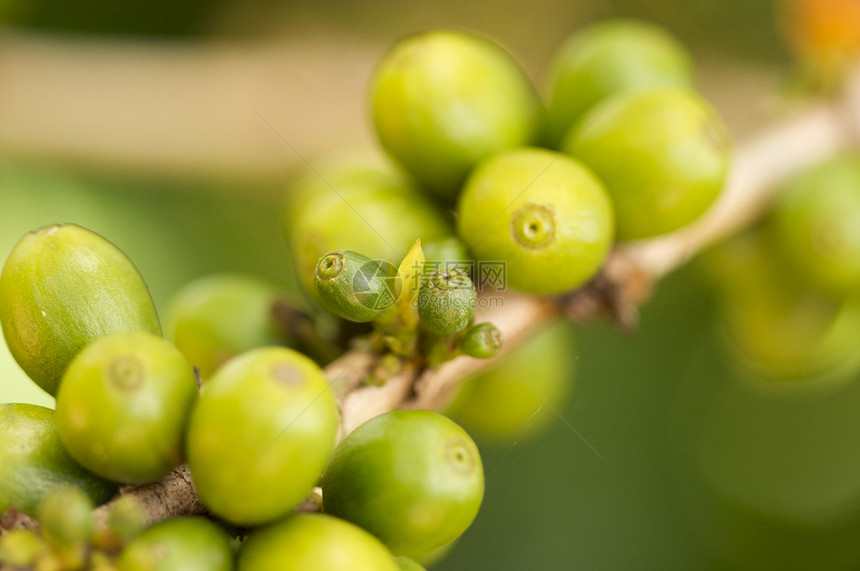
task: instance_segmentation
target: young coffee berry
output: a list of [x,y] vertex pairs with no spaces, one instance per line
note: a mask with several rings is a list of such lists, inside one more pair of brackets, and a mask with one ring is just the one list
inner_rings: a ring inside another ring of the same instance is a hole
[[184,432],[190,410],[197,396],[198,389],[192,366],[174,346],[159,337],[146,333],[117,333],[96,340],[79,353],[66,370],[57,398],[57,428],[64,445],[78,462],[99,475],[117,482],[136,484],[154,481],[165,475],[182,460]]
[[593,106],[609,96],[622,92],[661,86],[693,87],[693,68],[690,55],[683,45],[666,30],[649,22],[634,20],[607,20],[584,28],[570,36],[554,55],[549,81],[548,130],[551,143],[559,147],[570,128]]
[[564,148],[594,171],[603,182],[612,199],[616,216],[618,240],[642,239],[668,233],[688,224],[704,213],[717,197],[724,184],[730,160],[730,143],[727,129],[721,117],[708,102],[691,90],[676,88],[658,88],[620,93],[594,106],[569,133]]
[[230,571],[233,567],[233,552],[229,538],[219,526],[206,518],[186,516],[164,520],[148,528],[127,545],[117,560],[117,568],[123,571],[151,570],[156,571]]
[[433,31],[404,38],[381,61],[374,75],[370,89],[375,126],[382,146],[395,158],[415,175],[424,187],[448,199],[455,197],[465,177],[477,162],[498,151],[535,142],[541,129],[545,113],[536,90],[518,64],[503,48],[488,40],[469,34],[450,31]]
[[10,254],[0,274],[0,324],[11,354],[29,377],[44,390],[55,396],[63,373],[76,354],[91,341],[110,333],[141,331],[161,336],[161,330],[155,307],[146,285],[135,267],[122,251],[102,237],[79,226],[71,224],[45,227],[24,236]]
[[240,549],[237,567],[238,571],[340,571],[346,570],[377,571],[398,571],[400,567],[390,552],[380,540],[354,524],[328,515],[300,513],[267,527],[252,531]]
[[523,148],[497,154],[483,162],[472,172],[461,194],[458,209],[458,232],[478,260],[505,264],[507,285],[526,292],[546,295],[566,292],[586,282],[600,269],[612,244],[615,231],[613,210],[609,196],[601,181],[584,165],[560,153],[534,148]]
[[426,410],[396,410],[373,418],[355,429],[336,449],[321,480],[323,495],[323,511],[361,526],[379,538],[397,555],[417,556],[455,540],[467,529],[476,516],[482,501],[484,489],[483,469],[477,446],[466,432],[447,417]]
[[327,380],[319,366],[302,354],[288,348],[273,347],[252,350],[229,361],[206,382],[192,413],[187,433],[187,450],[188,462],[201,499],[211,512],[234,524],[251,525],[265,523],[284,516],[303,501],[317,481],[334,446],[338,424],[338,410]]
[[92,517],[93,503],[86,493],[76,487],[69,487],[56,490],[45,496],[39,503],[37,507],[37,518],[40,524],[43,535],[51,545],[61,548],[71,548],[82,545],[88,542],[93,531],[94,526]]
[[335,315],[354,322],[370,322],[395,303],[394,290],[394,268],[386,262],[376,261],[356,252],[348,250],[337,250],[324,255],[317,264],[314,276],[314,286],[323,307]]
[[472,357],[484,359],[493,357],[497,355],[501,349],[502,343],[502,335],[500,330],[492,323],[481,323],[470,328],[465,334],[461,343],[461,349],[463,353]]
[[84,491],[94,504],[106,502],[116,491],[116,485],[93,474],[83,468],[72,458],[63,445],[57,433],[54,410],[30,404],[0,404],[0,495],[0,509],[11,506],[34,517],[39,501],[53,491],[70,486],[76,487]]
[[426,281],[422,284],[417,301],[419,317],[426,328],[439,335],[449,335],[462,330],[470,324],[473,318],[477,295],[474,285],[468,275],[459,268],[437,270],[426,277]]

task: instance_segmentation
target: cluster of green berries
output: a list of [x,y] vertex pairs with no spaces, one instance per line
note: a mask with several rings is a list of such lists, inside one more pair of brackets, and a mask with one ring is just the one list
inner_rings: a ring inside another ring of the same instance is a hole
[[[483,497],[483,469],[476,444],[458,424],[433,411],[403,410],[381,415],[360,426],[338,444],[339,410],[327,378],[317,362],[276,340],[277,331],[266,317],[276,293],[254,281],[225,275],[194,282],[180,292],[171,316],[171,329],[179,346],[162,338],[159,318],[142,277],[125,255],[106,239],[77,225],[44,227],[23,237],[0,272],[0,324],[12,355],[35,383],[56,397],[56,410],[28,404],[0,404],[0,504],[39,518],[43,535],[17,531],[0,537],[0,562],[36,569],[310,569],[322,571],[349,568],[392,571],[421,567],[410,559],[444,547],[462,534],[475,518]],[[229,526],[217,525],[207,518],[173,518],[149,527],[145,511],[123,520],[122,501],[114,524],[95,526],[90,510],[114,497],[120,485],[144,485],[158,480],[185,461],[208,516]],[[232,317],[248,337],[231,338]],[[321,506],[307,500],[322,495]]]
[[816,381],[834,381],[852,379],[860,369],[860,352],[855,341],[860,332],[860,157],[855,153],[831,158],[793,178],[780,191],[774,207],[757,226],[719,245],[703,255],[700,264],[718,289],[720,304],[720,323],[734,359],[751,378],[770,381],[769,386],[795,387],[820,385]]
[[[611,21],[592,26],[571,37],[556,53],[547,82],[546,103],[510,54],[493,42],[464,32],[442,31],[418,34],[401,40],[380,62],[370,83],[371,108],[379,141],[389,157],[405,171],[410,195],[419,190],[422,213],[430,202],[455,209],[457,233],[475,260],[504,262],[508,286],[539,295],[557,295],[581,286],[598,272],[615,241],[648,238],[673,231],[697,219],[715,199],[723,185],[730,157],[727,131],[717,112],[694,90],[690,59],[685,49],[663,29],[638,21]],[[368,228],[356,228],[354,240],[323,241],[333,249],[351,248],[373,258],[381,253],[359,247],[387,235],[389,224],[378,211],[365,218],[364,211],[385,209],[352,192],[360,175],[355,167],[333,171],[331,185],[358,212]],[[441,209],[435,215],[425,214],[412,235],[426,241],[438,239]],[[313,219],[314,202],[330,204],[334,198],[308,199],[307,182],[296,187],[296,212]],[[397,207],[390,215],[395,218],[413,210]],[[303,245],[295,244],[296,256],[304,262]],[[347,179],[344,193],[336,183]]]
[[[0,509],[10,506],[40,519],[43,535],[19,532],[0,535],[0,563],[42,569],[279,569],[308,571],[421,569],[418,560],[455,542],[476,517],[485,490],[477,445],[457,423],[435,412],[402,409],[370,419],[338,443],[340,414],[332,386],[321,367],[364,332],[384,364],[407,361],[429,367],[461,355],[490,359],[501,351],[501,333],[492,323],[476,323],[475,311],[485,279],[474,266],[487,261],[504,268],[505,286],[539,295],[559,295],[583,285],[599,271],[615,241],[653,237],[689,224],[711,204],[724,181],[729,152],[722,120],[693,89],[688,55],[666,32],[644,23],[624,21],[596,25],[573,37],[557,52],[545,102],[512,57],[498,45],[470,34],[444,31],[416,35],[399,42],[379,63],[370,88],[373,123],[390,162],[345,156],[321,165],[291,186],[282,228],[303,289],[328,315],[300,311],[269,284],[243,276],[211,276],[188,285],[174,298],[165,333],[143,278],[124,254],[104,238],[75,225],[50,226],[26,235],[13,250],[0,273],[0,324],[11,354],[33,381],[56,398],[56,410],[17,404],[0,405]],[[534,420],[533,411],[564,395],[572,369],[569,324],[555,324],[483,375],[467,380],[450,413],[487,434],[502,436]],[[209,517],[175,518],[150,526],[143,508],[115,503],[108,525],[92,522],[90,508],[114,497],[120,485],[142,485],[158,480],[185,461]]]
[[[560,295],[581,286],[598,274],[615,241],[647,238],[671,232],[697,219],[712,203],[725,181],[730,148],[722,119],[694,89],[690,59],[684,47],[664,30],[639,21],[611,21],[592,26],[571,37],[558,51],[551,66],[546,102],[511,55],[489,40],[465,32],[433,31],[404,38],[382,57],[370,81],[370,104],[377,137],[389,160],[347,154],[324,159],[290,187],[283,227],[302,287],[314,302],[337,317],[356,322],[372,322],[388,350],[407,359],[420,352],[432,364],[463,353],[476,357],[494,356],[500,335],[487,324],[474,325],[474,309],[487,278],[476,267],[487,262],[504,268],[504,286],[539,295]],[[417,257],[407,249],[418,238],[427,250]],[[407,283],[407,276],[421,278],[419,287]],[[409,303],[419,309],[410,316]]]

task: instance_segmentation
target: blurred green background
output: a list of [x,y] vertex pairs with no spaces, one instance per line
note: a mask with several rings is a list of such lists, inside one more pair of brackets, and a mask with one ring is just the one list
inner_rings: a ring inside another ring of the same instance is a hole
[[[773,1],[757,0],[456,1],[423,2],[363,1],[188,0],[184,2],[84,0],[0,0],[0,205],[0,253],[9,252],[23,233],[49,223],[75,222],[110,238],[136,262],[161,310],[177,288],[194,277],[217,271],[242,271],[274,280],[301,300],[280,229],[282,203],[292,178],[326,149],[374,144],[365,110],[365,83],[373,64],[396,38],[417,30],[445,26],[472,29],[492,37],[510,49],[539,82],[552,52],[566,35],[594,19],[619,16],[645,17],[667,26],[691,47],[699,64],[700,84],[740,139],[766,117],[772,96],[787,78],[791,64],[776,27]],[[806,570],[860,570],[860,387],[854,382],[829,391],[801,395],[771,394],[741,382],[728,363],[714,323],[713,300],[692,269],[683,269],[662,283],[644,309],[639,330],[628,336],[601,322],[580,328],[575,392],[560,411],[603,457],[603,461],[561,422],[551,422],[544,433],[504,445],[482,444],[488,495],[477,521],[436,569],[445,570]],[[0,350],[0,400],[49,404],[51,399],[29,382],[5,350]]]

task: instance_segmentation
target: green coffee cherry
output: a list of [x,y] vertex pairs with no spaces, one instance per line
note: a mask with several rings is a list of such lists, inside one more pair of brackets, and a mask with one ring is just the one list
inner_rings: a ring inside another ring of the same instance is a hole
[[193,411],[187,433],[188,462],[203,503],[215,514],[235,524],[254,525],[280,518],[300,504],[315,484],[334,446],[338,424],[338,409],[322,370],[310,359],[292,350],[284,348],[261,348],[243,354],[226,363],[203,387],[201,395]]
[[104,503],[115,493],[117,486],[85,470],[68,454],[57,433],[54,411],[40,406],[25,404],[0,404],[0,503],[1,507],[11,506],[32,516],[36,516],[38,503],[51,492],[70,486],[82,489],[95,505]]
[[394,559],[400,566],[402,571],[426,571],[425,567],[413,559],[403,556],[399,556]]
[[109,503],[108,522],[108,530],[122,545],[135,538],[146,528],[147,522],[146,508],[140,500],[131,495],[122,495]]
[[42,555],[48,551],[48,547],[42,538],[35,533],[26,529],[13,529],[0,534],[0,565],[16,568],[33,568]]
[[502,346],[502,335],[500,330],[496,326],[491,323],[481,323],[470,328],[465,334],[461,343],[461,351],[465,354],[474,358],[483,359],[497,356]]
[[323,511],[357,524],[381,539],[397,555],[414,556],[439,547],[459,537],[468,527],[476,516],[483,497],[484,483],[482,466],[477,447],[465,431],[446,417],[433,412],[418,410],[397,410],[376,417],[358,427],[338,446],[321,480],[323,495]]
[[202,379],[209,379],[214,371],[229,359],[245,351],[259,347],[283,344],[284,340],[275,327],[272,310],[280,296],[276,286],[258,278],[237,274],[219,274],[202,277],[187,284],[173,296],[167,320],[166,335],[197,369]]
[[458,232],[478,260],[507,264],[507,286],[537,294],[559,294],[570,290],[586,282],[600,269],[612,245],[615,232],[613,210],[607,191],[590,170],[568,156],[542,149],[528,148],[501,153],[480,164],[471,175],[464,188],[458,207]]
[[370,322],[395,303],[394,290],[395,268],[386,262],[376,261],[356,252],[348,250],[331,251],[319,259],[314,275],[314,286],[323,307],[332,313],[347,320],[358,322]]
[[92,513],[93,505],[90,499],[82,490],[72,487],[55,490],[41,500],[37,507],[37,518],[40,524],[43,535],[53,545],[66,548],[80,546],[88,542],[93,531],[93,524]]
[[78,226],[70,224],[46,227],[28,234],[21,239],[10,254],[0,274],[0,324],[10,352],[21,367],[33,381],[50,394],[56,395],[62,374],[75,355],[88,343],[110,333],[140,331],[160,335],[161,331],[157,314],[146,285],[131,261],[115,246],[100,236]]
[[453,199],[468,173],[477,162],[498,151],[535,143],[542,126],[544,112],[536,91],[513,58],[499,46],[487,40],[463,33],[448,31],[434,31],[408,37],[395,46],[381,61],[372,80],[371,95],[376,130],[383,147],[412,173],[425,187],[446,198]]
[[703,98],[689,90],[661,88],[620,93],[593,107],[571,131],[564,148],[592,169],[603,182],[611,196],[616,216],[618,241],[647,238],[670,232],[688,224],[704,213],[718,195],[725,181],[730,158],[730,145],[727,129],[721,117]]
[[464,380],[459,391],[445,413],[464,426],[469,432],[489,441],[506,442],[535,434],[555,418],[550,407],[560,408],[571,392],[576,366],[575,333],[573,326],[567,321],[559,320],[540,329],[489,370]]
[[648,22],[631,20],[607,20],[582,29],[566,40],[553,57],[549,85],[548,127],[550,143],[555,146],[561,145],[565,135],[584,113],[605,98],[620,92],[653,87],[693,87],[692,59],[686,49],[664,29]]
[[57,399],[57,426],[59,435],[67,449],[83,466],[104,477],[118,482],[139,484],[154,481],[165,475],[182,461],[183,435],[189,413],[198,391],[192,367],[177,349],[159,337],[146,333],[119,333],[100,338],[89,345],[72,361],[64,375]]
[[367,571],[398,571],[400,567],[388,550],[377,538],[351,523],[324,514],[296,514],[281,522],[252,532],[239,551],[237,571],[244,571],[341,571],[348,569]]
[[439,270],[430,274],[422,285],[417,299],[419,316],[422,323],[429,330],[439,335],[449,335],[462,330],[472,322],[477,296],[474,285],[468,275],[457,267],[449,270]]
[[117,560],[117,571],[230,571],[233,567],[233,553],[229,537],[214,523],[203,517],[177,517],[162,521],[148,528],[125,547]]
[[841,299],[825,295],[809,287],[784,266],[774,252],[779,246],[772,241],[767,227],[759,227],[733,237],[703,254],[697,262],[720,292],[719,323],[732,358],[746,376],[769,382],[768,387],[811,386],[821,381],[833,382],[853,379],[860,368],[860,349],[855,341],[860,327],[860,303],[854,298]]
[[793,273],[818,290],[835,295],[845,295],[860,291],[860,153],[833,158],[820,165],[805,172],[787,184],[785,189],[779,194],[766,231],[774,244],[773,251]]
[[297,182],[290,194],[292,198],[284,216],[284,231],[300,284],[313,298],[317,296],[313,283],[314,270],[319,259],[329,251],[346,249],[360,252],[372,259],[398,261],[403,259],[416,239],[421,239],[422,243],[451,235],[451,224],[447,216],[422,193],[404,174],[389,166],[363,163],[352,163],[323,168]]

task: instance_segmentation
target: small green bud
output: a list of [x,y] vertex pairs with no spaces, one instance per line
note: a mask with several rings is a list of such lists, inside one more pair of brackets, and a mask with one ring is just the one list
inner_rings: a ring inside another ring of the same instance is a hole
[[481,359],[490,358],[498,355],[502,345],[502,335],[500,330],[492,323],[482,323],[472,327],[466,332],[461,344],[461,349],[463,353],[472,357]]
[[139,500],[132,496],[124,495],[112,502],[108,517],[108,527],[111,533],[122,542],[126,542],[131,540],[144,530],[147,524],[147,519],[145,506]]
[[29,567],[33,566],[38,558],[47,551],[47,547],[40,537],[30,530],[22,529],[14,529],[0,536],[0,567],[4,567],[8,565],[15,567]]
[[93,530],[93,522],[91,512],[94,506],[88,496],[80,489],[73,487],[59,488],[42,499],[37,508],[38,519],[41,525],[45,538],[53,545],[60,547],[69,548],[81,545],[88,542]]
[[429,275],[426,281],[422,286],[418,299],[418,309],[420,318],[427,329],[439,335],[449,335],[460,331],[469,325],[472,320],[477,296],[475,288],[471,280],[466,273],[457,268],[439,270]]
[[348,250],[336,250],[323,255],[317,264],[314,277],[314,285],[324,308],[332,313],[350,321],[361,322],[370,322],[395,303],[393,282],[395,274],[393,266],[384,262],[376,261],[356,252]]

